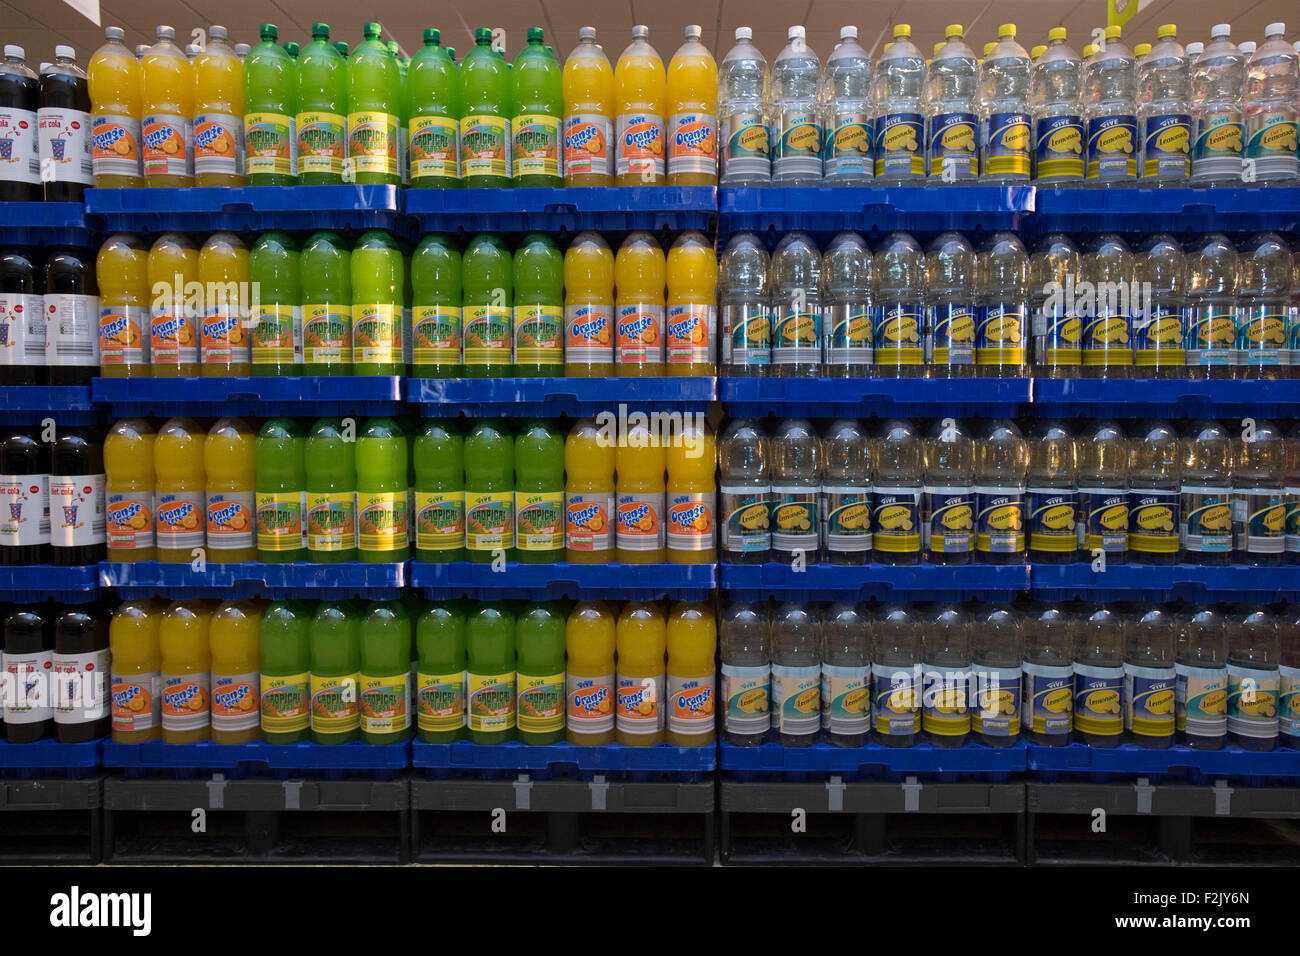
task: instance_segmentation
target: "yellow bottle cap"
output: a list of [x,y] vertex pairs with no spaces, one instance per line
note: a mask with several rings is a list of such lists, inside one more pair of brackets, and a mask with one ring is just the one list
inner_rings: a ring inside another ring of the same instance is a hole
[[1067,36],[1066,28],[1057,26],[1050,29],[1048,35],[1049,42],[1059,40],[1064,41]]
[[1105,27],[1105,39],[1117,39],[1121,37],[1121,27],[1117,25],[1113,25]]
[[1011,23],[999,25],[998,32],[999,37],[1010,37],[1014,38],[1016,34],[1016,25]]
[[1134,49],[1134,55],[1140,57],[1149,53],[1152,45],[1148,43],[1143,43],[1137,45]]
[[1157,38],[1172,37],[1176,36],[1176,24],[1166,24],[1158,27],[1157,34]]
[[1045,45],[1040,45],[1032,48],[1031,53],[1031,57],[1035,59],[1047,50]]
[[962,37],[963,35],[963,27],[959,24],[950,24],[945,29],[945,38]]
[[894,38],[906,37],[910,37],[911,33],[911,28],[909,24],[899,24],[894,27],[893,34]]
[[990,42],[985,44],[983,52],[986,57],[992,50],[996,46],[996,42]]
[[932,55],[937,55],[941,48],[945,45],[946,41],[940,41],[935,43],[933,48]]
[[883,51],[886,52],[892,47],[893,43],[892,41],[885,43],[883,47]]
[[1096,53],[1096,45],[1088,44],[1083,49],[1082,54],[1085,59],[1090,57]]

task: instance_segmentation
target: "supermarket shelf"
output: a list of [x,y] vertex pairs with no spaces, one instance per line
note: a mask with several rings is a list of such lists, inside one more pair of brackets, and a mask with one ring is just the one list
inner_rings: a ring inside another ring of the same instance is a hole
[[101,229],[140,232],[179,230],[188,232],[328,229],[359,230],[371,228],[394,229],[400,220],[401,190],[395,186],[353,184],[329,186],[90,189],[86,192],[86,212],[89,222]]
[[67,245],[87,247],[92,245],[91,228],[87,225],[84,204],[72,202],[6,202],[0,205],[4,213],[3,230],[6,244],[22,246],[44,246]]
[[666,744],[648,747],[630,747],[619,744],[581,746],[565,743],[535,746],[515,741],[496,745],[482,745],[461,741],[445,744],[429,744],[416,739],[412,744],[412,765],[425,770],[430,778],[439,779],[456,776],[488,778],[510,774],[529,773],[533,779],[548,779],[552,777],[580,777],[587,780],[597,773],[629,778],[668,777],[692,781],[717,768],[717,751],[715,747],[677,747]]
[[18,603],[52,601],[75,604],[93,602],[99,595],[99,568],[94,565],[62,566],[40,564],[21,566],[0,566],[0,600]]
[[737,417],[757,417],[767,415],[820,418],[877,415],[883,417],[978,416],[997,417],[1016,416],[1032,400],[1030,379],[816,378],[723,378],[719,380],[719,400],[727,405],[730,415]]
[[414,378],[406,379],[407,399],[418,406],[425,417],[445,417],[463,415],[470,417],[593,416],[605,411],[618,414],[622,405],[628,410],[661,411],[705,411],[709,403],[717,397],[717,379],[710,377],[602,378],[537,378],[434,379]]
[[1061,747],[1028,746],[1028,770],[1040,779],[1050,781],[1063,778],[1091,778],[1100,782],[1109,778],[1143,776],[1154,782],[1159,778],[1177,778],[1182,781],[1205,784],[1220,778],[1238,781],[1247,786],[1269,784],[1280,781],[1300,782],[1300,752],[1283,746],[1268,752],[1247,751],[1230,745],[1219,750],[1201,750],[1179,745],[1161,749],[1151,749],[1128,744],[1112,748],[1095,748],[1076,743]]
[[1300,567],[1289,565],[1262,567],[1239,565],[1226,566],[1117,564],[1109,563],[1104,571],[1094,572],[1089,562],[1057,565],[1037,564],[1031,565],[1029,587],[1034,596],[1049,600],[1083,599],[1104,602],[1139,598],[1159,602],[1183,600],[1205,603],[1230,602],[1268,603],[1296,599],[1300,594]]
[[15,744],[0,740],[0,777],[38,777],[54,775],[61,775],[71,779],[82,778],[93,775],[101,763],[101,740],[78,743],[64,743],[51,739],[22,744]]
[[82,779],[54,776],[29,779],[0,778],[0,864],[97,864],[101,861],[103,842],[103,815],[102,811],[104,774],[96,772]]
[[389,600],[398,598],[407,581],[405,563],[381,563],[347,562],[335,564],[296,563],[268,564],[249,562],[219,564],[209,561],[205,571],[197,571],[189,564],[149,562],[103,562],[98,566],[101,586],[118,588],[123,599],[137,599],[156,595],[173,598],[234,598],[257,597],[321,599],[357,596],[371,600]]
[[408,189],[405,194],[405,213],[414,220],[420,231],[519,232],[534,230],[554,232],[590,229],[605,232],[621,232],[636,229],[708,230],[717,209],[717,190],[711,186],[683,187],[608,187],[473,189]]
[[738,600],[756,600],[771,596],[789,600],[822,600],[831,595],[840,600],[879,598],[887,600],[969,600],[973,599],[1010,600],[1019,592],[1029,589],[1030,573],[1026,565],[1003,565],[971,564],[955,566],[924,563],[906,566],[875,564],[849,566],[811,563],[801,570],[775,563],[748,565],[722,563],[719,567],[719,587]]
[[562,562],[539,564],[505,563],[498,572],[493,565],[470,562],[428,563],[413,560],[410,566],[409,585],[424,590],[426,597],[436,600],[463,596],[490,599],[520,598],[533,600],[586,599],[653,600],[666,597],[688,600],[706,600],[717,585],[717,566],[713,564],[682,565],[669,563],[630,565],[613,562],[587,565]]
[[1021,742],[1003,749],[971,744],[958,748],[940,748],[924,742],[905,748],[884,747],[876,742],[853,748],[835,746],[824,742],[807,747],[788,747],[769,742],[756,747],[741,747],[723,741],[720,745],[720,769],[737,779],[745,780],[764,778],[810,779],[834,774],[845,780],[864,778],[901,779],[903,775],[921,775],[941,781],[978,777],[994,780],[1004,780],[1026,768],[1026,747]]
[[271,416],[284,415],[336,417],[346,415],[395,415],[401,410],[402,378],[395,376],[252,376],[221,378],[95,378],[89,391],[94,401],[111,405],[114,417],[159,414],[199,416],[236,415]]
[[5,422],[10,425],[37,426],[47,419],[53,419],[58,425],[83,425],[92,424],[104,418],[104,409],[93,406],[90,386],[0,386],[0,408],[5,409]]
[[308,741],[291,744],[271,744],[261,741],[238,744],[219,744],[208,741],[190,744],[169,744],[159,740],[130,744],[117,743],[109,740],[103,743],[103,765],[107,768],[123,768],[130,777],[146,772],[163,773],[182,777],[200,775],[207,771],[222,770],[227,778],[258,775],[308,774],[326,776],[352,773],[383,778],[394,776],[410,765],[410,741],[385,745],[371,745],[361,742],[332,745],[322,745]]
[[1033,400],[1029,410],[1041,417],[1068,417],[1075,416],[1132,418],[1146,416],[1169,418],[1219,418],[1244,415],[1290,418],[1300,415],[1300,381],[1156,379],[1040,379],[1033,380]]
[[1118,188],[1038,188],[1036,213],[1027,221],[1032,234],[1060,231],[1075,233],[1092,231],[1148,233],[1167,230],[1178,234],[1211,231],[1241,232],[1258,230],[1295,231],[1300,225],[1300,187],[1172,188]]

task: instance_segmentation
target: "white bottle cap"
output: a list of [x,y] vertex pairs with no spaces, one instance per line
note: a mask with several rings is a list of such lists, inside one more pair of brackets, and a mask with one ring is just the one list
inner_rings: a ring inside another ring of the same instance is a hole
[[210,37],[220,40],[226,40],[228,37],[228,30],[223,26],[217,25],[213,25],[209,27],[208,33]]
[[105,34],[107,39],[120,41],[125,39],[125,33],[122,27],[110,26],[105,29]]
[[25,58],[25,51],[23,47],[16,45],[6,44],[3,49],[4,56],[7,58],[16,58],[21,60]]
[[43,74],[49,70],[52,64],[48,62],[42,62],[39,67],[38,73]]
[[1243,41],[1239,46],[1239,51],[1244,55],[1251,55],[1257,50],[1257,44],[1253,41]]
[[1204,48],[1204,44],[1198,41],[1194,41],[1186,45],[1186,53],[1189,57],[1198,56],[1203,53]]
[[1266,38],[1282,37],[1285,33],[1285,23],[1279,22],[1266,25],[1265,32]]
[[702,34],[702,27],[698,25],[689,25],[685,27],[684,35],[688,39],[700,40]]
[[632,30],[632,34],[634,38],[647,38],[649,34],[649,30],[647,26],[643,25],[635,25]]
[[56,59],[64,59],[75,60],[75,49],[67,45],[56,45],[54,51]]
[[579,38],[594,40],[596,36],[596,28],[589,26],[580,27],[579,34]]
[[740,41],[751,41],[752,39],[753,33],[751,28],[746,26],[736,28],[734,36],[735,40]]
[[856,26],[843,26],[840,31],[840,38],[842,41],[847,40],[856,40],[858,36],[858,30]]
[[175,36],[175,31],[173,27],[164,25],[159,25],[156,30],[156,36],[160,39],[173,40]]
[[788,40],[792,41],[796,39],[803,40],[805,37],[805,28],[800,25],[798,26],[791,26],[788,31]]
[[1211,31],[1211,39],[1226,38],[1230,37],[1230,24],[1223,23],[1212,26]]

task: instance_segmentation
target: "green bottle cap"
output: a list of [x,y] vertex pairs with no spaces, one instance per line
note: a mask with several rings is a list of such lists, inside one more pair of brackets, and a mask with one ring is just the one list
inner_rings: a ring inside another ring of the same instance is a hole
[[537,27],[531,27],[527,29],[526,37],[529,43],[542,44],[544,33],[543,28]]
[[382,33],[382,26],[378,23],[373,22],[364,24],[363,31],[363,36],[367,39],[378,39]]
[[285,52],[292,58],[297,58],[300,48],[298,44],[290,41],[285,43],[284,46]]
[[330,31],[329,25],[324,23],[313,23],[311,29],[311,35],[313,39],[329,40]]
[[423,31],[423,37],[425,45],[436,46],[440,45],[440,31],[435,28],[428,28]]
[[384,41],[384,45],[388,52],[395,58],[397,57],[399,51],[398,44],[394,41],[390,40],[388,41]]
[[261,24],[259,28],[259,34],[261,39],[275,41],[278,35],[278,30],[275,24]]
[[491,30],[486,28],[477,28],[475,31],[475,41],[477,45],[487,45],[490,43],[492,36]]
[[346,58],[349,53],[349,48],[347,42],[340,40],[333,43],[334,48],[342,57]]
[[447,53],[449,58],[453,63],[456,58],[456,52],[455,48],[447,47]]

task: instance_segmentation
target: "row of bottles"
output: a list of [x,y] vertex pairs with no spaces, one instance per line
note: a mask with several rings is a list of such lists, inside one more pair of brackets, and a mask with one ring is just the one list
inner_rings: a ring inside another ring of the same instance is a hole
[[95,603],[62,606],[51,604],[9,605],[1,614],[0,634],[3,644],[0,656],[0,699],[6,743],[29,743],[52,737],[62,743],[85,743],[108,735],[110,716],[108,681],[110,665],[107,607]]
[[26,65],[23,47],[5,44],[0,65],[0,201],[29,201],[82,202],[85,188],[93,182],[89,113],[90,103],[85,73],[76,65],[74,48],[60,44],[54,48],[54,62],[40,64],[39,76]]
[[1300,620],[1290,607],[1282,618],[1263,608],[1073,605],[1047,603],[962,605],[772,604],[730,603],[719,620],[724,741],[740,746],[756,746],[770,739],[795,748],[823,741],[850,748],[872,741],[896,748],[923,742],[940,747],[1015,745],[1019,740],[1055,747],[1073,742],[1112,748],[1126,742],[1149,748],[1167,748],[1178,742],[1199,749],[1220,749],[1227,743],[1258,752],[1300,743],[1300,723],[1295,709],[1300,691]]

